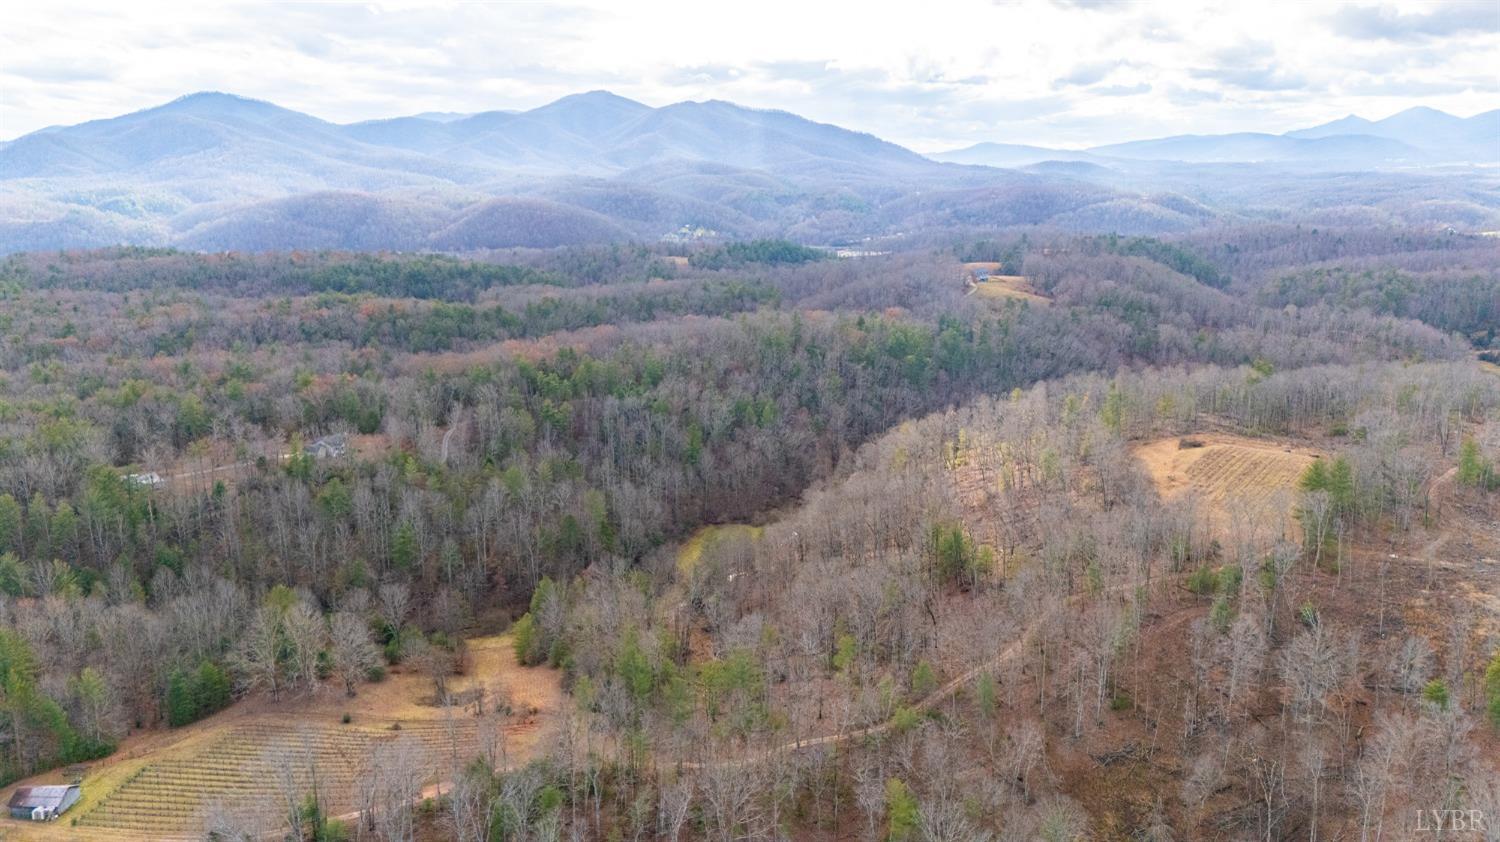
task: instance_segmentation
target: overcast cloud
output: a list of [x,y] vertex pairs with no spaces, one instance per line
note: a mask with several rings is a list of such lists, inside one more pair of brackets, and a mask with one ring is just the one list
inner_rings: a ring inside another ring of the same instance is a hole
[[1356,113],[1376,119],[1418,104],[1466,115],[1500,106],[1500,2],[1128,2],[941,0],[897,4],[758,0],[754,3],[617,0],[610,2],[177,3],[140,0],[131,3],[9,2],[0,29],[0,138],[8,139],[43,127],[117,115],[200,90],[220,90],[260,98],[340,123],[418,112],[532,108],[567,94],[601,88],[657,106],[686,99],[727,99],[747,106],[777,108],[866,131],[926,152],[988,141],[1081,146],[1185,132],[1282,131]]

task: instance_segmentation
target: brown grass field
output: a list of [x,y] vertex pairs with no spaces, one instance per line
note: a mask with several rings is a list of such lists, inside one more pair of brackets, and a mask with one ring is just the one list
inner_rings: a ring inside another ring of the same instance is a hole
[[1049,304],[1051,299],[1036,292],[1025,277],[1013,275],[992,275],[986,280],[975,284],[975,293],[981,297],[988,299],[1014,299],[1043,304]]
[[[264,817],[269,830],[280,820],[278,770],[293,765],[298,786],[310,789],[315,775],[328,814],[339,815],[356,810],[354,793],[373,749],[382,742],[409,739],[430,784],[447,780],[451,770],[499,744],[509,764],[523,763],[537,754],[564,699],[556,670],[522,667],[517,663],[507,636],[470,639],[467,673],[450,681],[451,693],[468,704],[446,707],[434,706],[431,680],[418,672],[394,671],[384,682],[362,685],[352,700],[330,682],[314,693],[276,701],[257,694],[187,728],[141,731],[128,737],[115,754],[90,766],[82,778],[83,800],[57,822],[42,824],[0,819],[0,840],[75,840],[200,838],[203,814],[214,806]],[[66,780],[60,770],[29,779],[21,784],[59,783]],[[479,716],[471,699],[483,687],[486,716]],[[509,706],[509,714],[493,714],[496,699]],[[13,787],[0,793],[7,800]]]
[[[1163,499],[1171,499],[1192,492],[1205,504],[1214,529],[1221,529],[1229,520],[1235,507],[1262,508],[1276,504],[1284,498],[1287,515],[1295,499],[1296,483],[1307,466],[1323,454],[1307,447],[1221,434],[1204,434],[1156,440],[1136,447],[1134,452],[1149,475]],[[1186,439],[1201,443],[1200,447],[1183,447]]]
[[1038,293],[1027,278],[1019,275],[1007,275],[999,274],[1001,265],[997,262],[970,262],[963,264],[965,275],[972,280],[977,277],[977,272],[987,273],[987,279],[973,281],[973,292],[980,297],[991,300],[1001,300],[1012,299],[1044,304],[1050,303],[1050,298]]

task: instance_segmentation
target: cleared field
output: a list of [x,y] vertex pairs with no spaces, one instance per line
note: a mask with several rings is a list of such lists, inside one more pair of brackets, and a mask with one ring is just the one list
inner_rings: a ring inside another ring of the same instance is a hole
[[[13,821],[0,821],[0,838],[21,840],[201,838],[204,815],[213,808],[258,818],[268,829],[276,827],[286,807],[285,791],[311,793],[315,784],[325,808],[332,816],[355,811],[358,782],[368,777],[370,757],[380,745],[406,740],[426,783],[445,781],[453,769],[501,744],[508,762],[525,762],[535,754],[564,699],[556,670],[522,667],[515,661],[508,636],[470,639],[470,668],[448,685],[455,698],[469,703],[448,709],[431,705],[432,682],[419,673],[395,672],[384,682],[364,686],[353,700],[331,685],[311,695],[274,702],[255,696],[187,728],[136,733],[116,754],[93,765],[83,778],[84,799],[61,821],[42,825]],[[481,688],[485,691],[485,716],[478,716],[473,702]],[[25,783],[53,783],[61,779],[54,773]],[[497,700],[508,705],[509,715],[493,714]]]
[[[1147,470],[1162,497],[1168,499],[1193,491],[1209,505],[1210,517],[1221,524],[1231,506],[1269,506],[1284,497],[1289,507],[1293,502],[1296,484],[1308,465],[1321,456],[1316,450],[1233,436],[1214,434],[1163,439],[1137,447],[1134,453]],[[1193,441],[1202,446],[1185,446]]]
[[1042,304],[1049,304],[1051,299],[1039,293],[1024,276],[991,274],[983,280],[976,281],[974,285],[974,293],[982,298],[999,300],[1008,299],[1022,300]]

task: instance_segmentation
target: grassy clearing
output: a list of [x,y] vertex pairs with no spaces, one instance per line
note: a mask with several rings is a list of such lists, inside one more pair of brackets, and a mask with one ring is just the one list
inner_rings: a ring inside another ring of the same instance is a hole
[[983,298],[994,300],[1014,299],[1043,304],[1049,304],[1051,299],[1036,292],[1026,277],[1015,275],[991,275],[986,280],[975,283],[975,294]]
[[680,546],[676,559],[678,572],[683,577],[689,576],[700,561],[705,551],[710,551],[720,543],[733,538],[741,537],[754,541],[759,540],[764,528],[740,524],[721,525],[707,526],[698,530]]

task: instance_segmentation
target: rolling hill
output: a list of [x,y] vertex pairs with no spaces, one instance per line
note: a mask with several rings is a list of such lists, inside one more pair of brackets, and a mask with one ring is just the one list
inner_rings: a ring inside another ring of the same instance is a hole
[[1434,157],[1452,161],[1481,161],[1493,163],[1500,160],[1500,110],[1492,110],[1464,119],[1430,108],[1415,107],[1375,122],[1353,115],[1322,125],[1287,133],[1289,138],[1314,139],[1353,134],[1385,139],[1428,151]]
[[1430,156],[1424,150],[1396,140],[1365,135],[1331,135],[1314,138],[1298,138],[1260,133],[1236,133],[1224,135],[1186,135],[1094,147],[1089,151],[1094,155],[1113,158],[1191,162],[1306,162],[1332,164],[1341,162],[1353,169],[1426,162]]
[[[718,100],[653,107],[603,91],[592,90],[524,112],[433,113],[340,125],[270,103],[223,93],[197,93],[123,116],[43,129],[0,146],[0,252],[132,244],[222,250],[305,248],[452,250],[657,239],[686,225],[734,237],[781,235],[824,244],[943,228],[1030,225],[1150,234],[1177,231],[1256,211],[1254,204],[1219,202],[1225,175],[1262,184],[1265,174],[1215,167],[1250,162],[1287,167],[1375,169],[1443,157],[1413,141],[1439,131],[1456,150],[1479,146],[1500,111],[1464,120],[1435,112],[1406,113],[1375,123],[1344,121],[1288,135],[1183,136],[1072,151],[989,143],[930,158],[879,138],[779,111],[753,109]],[[1487,189],[1452,219],[1488,226],[1500,206]],[[1471,202],[1472,195],[1432,189],[1430,199]],[[1360,204],[1360,196],[1318,196],[1320,204]],[[1186,203],[1204,211],[1185,214],[1175,207]]]
[[872,136],[814,122],[785,112],[748,109],[725,102],[683,102],[657,109],[600,90],[568,97],[527,112],[492,111],[446,121],[414,116],[340,126],[266,102],[220,93],[197,93],[133,114],[31,133],[0,148],[0,179],[62,179],[92,175],[161,181],[255,170],[264,179],[295,178],[346,187],[379,186],[435,180],[471,185],[513,171],[551,174],[608,173],[667,160],[698,160],[759,169],[801,171],[812,163],[885,172],[892,167],[921,172],[936,168],[932,161]]
[[989,142],[931,155],[934,160],[990,166],[1024,166],[1044,161],[1083,161],[1102,164],[1127,161],[1161,161],[1199,163],[1246,163],[1261,162],[1349,169],[1375,169],[1458,163],[1500,164],[1500,109],[1463,118],[1419,106],[1375,122],[1353,115],[1311,128],[1276,134],[1250,132],[1212,135],[1183,135],[1096,146],[1083,151]]

